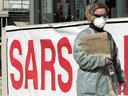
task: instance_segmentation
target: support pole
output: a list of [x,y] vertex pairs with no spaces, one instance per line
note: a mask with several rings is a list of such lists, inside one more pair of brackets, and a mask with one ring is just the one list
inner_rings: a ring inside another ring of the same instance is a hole
[[1,49],[2,56],[1,54],[2,58],[1,62],[2,60],[2,96],[7,96],[7,72],[6,59],[6,54],[7,56],[6,51],[6,32],[5,28],[2,28],[2,49],[1,47],[2,51]]
[[30,10],[29,15],[30,13],[29,17],[31,17],[29,19],[30,25],[34,25],[34,0],[30,0],[29,3],[30,1]]
[[30,17],[29,21],[30,19],[30,25],[39,24],[39,12],[38,14],[39,7],[40,3],[39,5],[39,0],[30,0],[30,10],[29,14],[31,15],[29,15]]

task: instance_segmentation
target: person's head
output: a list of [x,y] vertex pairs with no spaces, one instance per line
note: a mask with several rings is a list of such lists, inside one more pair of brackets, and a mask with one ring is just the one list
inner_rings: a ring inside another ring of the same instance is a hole
[[[85,15],[89,22],[90,21],[91,22],[96,26],[100,28],[104,27],[104,26],[106,23],[107,13],[108,15],[109,9],[105,4],[101,3],[93,3],[95,4],[88,5],[86,8],[86,10]],[[103,23],[100,25],[99,22]]]

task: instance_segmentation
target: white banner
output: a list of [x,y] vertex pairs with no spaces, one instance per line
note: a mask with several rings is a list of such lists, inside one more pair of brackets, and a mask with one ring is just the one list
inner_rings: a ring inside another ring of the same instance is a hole
[[[8,42],[8,80],[9,92],[9,96],[77,96],[76,91],[76,82],[77,72],[78,66],[74,59],[72,54],[73,52],[73,48],[74,40],[77,34],[81,31],[85,29],[89,26],[86,21],[80,21],[82,22],[65,23],[51,24],[31,26],[22,28],[19,28],[14,26],[10,26],[6,27]],[[122,18],[120,21],[119,20],[113,22],[115,22],[119,21],[117,22],[119,23],[107,24],[105,28],[105,29],[111,33],[119,49],[120,57],[122,65],[122,69],[126,69],[124,67],[124,36],[125,34],[125,40],[128,40],[128,34],[127,29],[128,23],[124,23]],[[110,23],[114,21],[112,20],[109,20]],[[128,92],[128,88],[126,86],[127,90]],[[125,93],[125,95],[128,95],[128,94]]]

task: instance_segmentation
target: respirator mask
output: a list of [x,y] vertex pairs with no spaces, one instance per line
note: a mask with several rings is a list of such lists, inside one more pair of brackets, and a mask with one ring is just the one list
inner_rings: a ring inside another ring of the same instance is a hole
[[103,28],[105,26],[106,22],[106,18],[102,16],[103,17],[96,18],[94,21],[94,25],[99,28]]

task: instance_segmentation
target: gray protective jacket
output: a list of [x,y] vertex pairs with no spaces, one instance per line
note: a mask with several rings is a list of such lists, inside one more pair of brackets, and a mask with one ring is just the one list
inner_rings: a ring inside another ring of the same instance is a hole
[[81,35],[92,34],[96,34],[92,28],[90,27],[87,28],[78,34],[75,40],[73,50],[73,55],[75,60],[79,66],[77,77],[77,96],[118,96],[118,83],[122,81],[126,81],[125,75],[121,68],[121,66],[118,57],[118,50],[116,45],[110,33],[107,32],[108,36],[108,43],[111,54],[111,56],[114,60],[114,64],[115,71],[113,75],[109,75],[108,71],[105,67],[105,59],[102,55],[94,54],[95,55],[86,54],[83,50],[81,45],[81,41],[80,39]]

